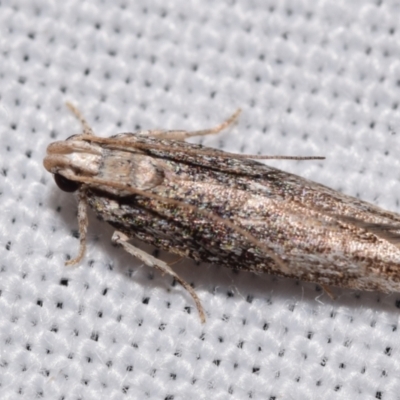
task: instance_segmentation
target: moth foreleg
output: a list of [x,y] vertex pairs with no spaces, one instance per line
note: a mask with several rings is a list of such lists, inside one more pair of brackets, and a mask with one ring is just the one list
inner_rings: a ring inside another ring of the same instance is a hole
[[74,258],[70,260],[65,263],[67,265],[73,265],[78,263],[83,257],[85,253],[86,249],[86,236],[88,224],[87,207],[87,197],[85,192],[82,189],[79,194],[78,207],[78,223],[79,229],[80,245],[78,255]]
[[239,108],[235,113],[222,123],[212,128],[207,129],[203,130],[192,131],[178,130],[172,130],[166,131],[158,130],[148,131],[148,136],[155,137],[161,139],[180,140],[182,141],[188,138],[196,136],[203,136],[212,134],[216,134],[234,123],[237,119],[241,111]]
[[129,237],[123,233],[118,231],[115,231],[112,237],[112,242],[118,244],[126,251],[133,256],[137,258],[141,261],[146,265],[150,267],[154,267],[163,273],[166,273],[175,278],[190,294],[194,300],[200,316],[201,322],[204,323],[205,321],[205,314],[199,298],[194,290],[191,286],[172,270],[168,264],[163,261],[158,259],[144,251],[136,247],[129,243]]

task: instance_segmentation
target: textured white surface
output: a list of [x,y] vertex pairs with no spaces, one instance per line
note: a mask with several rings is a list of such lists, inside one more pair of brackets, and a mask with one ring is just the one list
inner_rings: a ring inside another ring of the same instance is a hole
[[180,287],[109,245],[112,229],[91,218],[87,256],[78,268],[65,268],[66,255],[74,255],[78,249],[76,207],[73,196],[60,192],[41,164],[47,144],[79,132],[79,126],[63,104],[69,100],[78,106],[99,135],[153,128],[203,128],[219,122],[240,106],[244,112],[238,125],[229,132],[203,139],[202,143],[234,152],[328,156],[325,162],[276,162],[272,164],[395,211],[399,211],[400,175],[400,110],[400,3],[396,1],[265,1],[150,1],[17,1],[0,2],[0,203],[0,399],[210,399],[399,399],[400,387],[399,295],[334,290],[339,299],[332,301],[315,286],[261,275],[235,274],[218,266],[196,265],[186,260],[175,269],[195,286],[209,317],[202,327],[189,295]]

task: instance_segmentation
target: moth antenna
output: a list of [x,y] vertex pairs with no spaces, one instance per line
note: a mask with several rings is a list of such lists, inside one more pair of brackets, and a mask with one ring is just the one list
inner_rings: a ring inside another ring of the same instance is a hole
[[82,135],[95,136],[95,135],[92,129],[85,119],[82,114],[72,103],[66,101],[66,105],[68,108],[80,122],[82,126],[83,130],[82,131]]
[[171,153],[182,153],[196,155],[202,155],[218,157],[225,159],[248,159],[271,160],[296,160],[300,161],[307,160],[323,160],[326,158],[322,156],[288,156],[280,155],[274,156],[246,154],[240,154],[225,152],[214,149],[212,151],[200,149],[185,149],[175,148],[170,146],[157,144],[134,143],[130,141],[124,141],[119,138],[103,138],[95,136],[82,136],[81,139],[97,143],[104,144],[108,149],[125,151],[129,151],[129,146],[133,149],[146,150],[160,150],[167,151]]

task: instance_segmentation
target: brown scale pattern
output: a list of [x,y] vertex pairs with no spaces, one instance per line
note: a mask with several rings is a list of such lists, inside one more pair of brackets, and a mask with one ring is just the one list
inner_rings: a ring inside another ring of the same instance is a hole
[[[147,191],[167,199],[162,202],[137,195],[119,197],[104,190],[89,188],[87,192],[88,202],[98,216],[126,234],[162,249],[197,260],[249,271],[272,273],[327,285],[347,287],[363,290],[400,291],[400,261],[399,236],[400,216],[354,198],[344,195],[324,186],[251,160],[226,159],[221,151],[208,149],[209,154],[185,154],[186,149],[201,151],[204,147],[188,143],[142,137],[131,137],[132,142],[146,143],[150,148],[153,142],[183,151],[173,152],[149,148],[141,151],[141,156],[146,155],[155,171],[164,171],[153,180],[156,184]],[[217,215],[244,229],[260,243],[265,245],[282,260],[287,269],[283,270],[273,259],[241,234],[222,222],[211,221],[204,213],[169,204],[168,199],[178,200]],[[137,153],[130,152],[128,157],[136,158]],[[141,174],[140,168],[134,173]]]

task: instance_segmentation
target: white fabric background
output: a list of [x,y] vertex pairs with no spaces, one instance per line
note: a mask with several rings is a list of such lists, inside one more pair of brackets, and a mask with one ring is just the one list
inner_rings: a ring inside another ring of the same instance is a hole
[[394,211],[400,210],[400,111],[400,3],[396,1],[297,0],[289,1],[262,0],[90,1],[7,0],[0,3],[0,204],[0,399],[8,399],[224,399],[400,399],[400,337],[399,330],[400,296],[335,289],[337,300],[333,301],[315,285],[270,277],[235,273],[220,267],[183,262],[174,268],[194,285],[208,315],[207,323],[202,327],[190,296],[179,286],[110,245],[111,229],[91,216],[87,256],[78,268],[64,268],[65,257],[75,255],[78,248],[75,198],[59,190],[41,164],[48,143],[80,132],[80,126],[63,104],[69,99],[80,108],[98,135],[106,136],[119,132],[155,128],[197,129],[218,124],[239,106],[244,110],[238,125],[227,132],[201,140],[207,145],[235,152],[296,155],[326,155],[326,161],[294,162],[270,162],[275,166],[296,173]]

